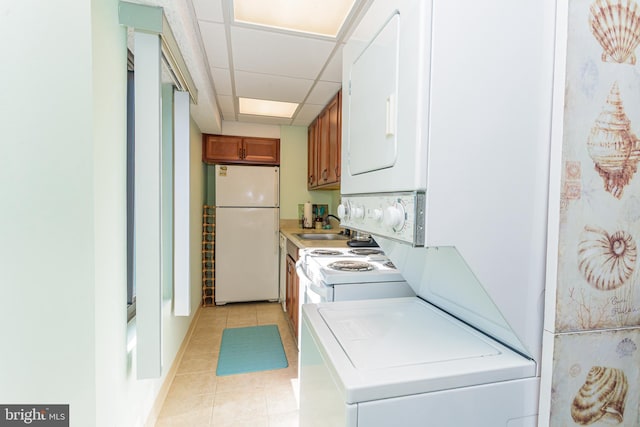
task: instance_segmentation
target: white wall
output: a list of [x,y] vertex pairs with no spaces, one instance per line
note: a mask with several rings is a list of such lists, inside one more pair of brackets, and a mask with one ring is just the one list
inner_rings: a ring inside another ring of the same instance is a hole
[[[126,207],[125,203],[126,119],[126,29],[118,24],[118,0],[64,0],[53,2],[42,0],[0,2],[0,50],[11,59],[11,66],[0,66],[0,77],[5,84],[0,103],[0,192],[0,285],[4,293],[0,301],[0,335],[3,341],[0,357],[0,403],[67,403],[71,405],[71,426],[142,426],[193,317],[173,317],[171,303],[163,306],[163,379],[139,381],[135,378],[135,351],[127,353],[126,294]],[[192,308],[200,305],[200,208],[202,201],[201,135],[192,121],[192,254]]]
[[3,92],[0,98],[0,249],[0,335],[3,339],[0,354],[0,400],[3,404],[18,403],[70,403],[75,426],[93,425],[95,408],[95,336],[94,332],[95,274],[94,148],[92,123],[91,3],[83,0],[66,0],[56,1],[22,0],[0,3],[0,50],[4,59],[0,70]]

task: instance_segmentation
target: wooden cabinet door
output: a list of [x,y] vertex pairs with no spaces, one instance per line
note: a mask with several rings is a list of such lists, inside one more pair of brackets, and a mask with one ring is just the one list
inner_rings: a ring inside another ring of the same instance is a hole
[[322,177],[323,181],[322,184],[334,184],[339,183],[340,170],[339,172],[340,162],[341,136],[340,115],[339,92],[327,107],[327,146],[327,163],[326,168],[327,172]]
[[336,181],[339,188],[341,173],[341,156],[342,124],[342,96],[341,89],[337,95],[337,110],[336,115],[337,127],[335,132],[336,134],[336,141],[337,145],[335,151],[336,155],[335,164]]
[[308,128],[308,164],[307,185],[308,189],[315,188],[318,184],[318,176],[317,172],[318,168],[317,162],[318,158],[317,153],[317,141],[318,123],[318,119],[315,119]]
[[280,153],[280,140],[272,138],[246,137],[237,136],[217,135],[203,134],[203,151],[202,158],[205,163],[222,164],[250,164],[273,165],[279,165]]
[[243,137],[242,160],[248,163],[253,163],[279,165],[280,151],[280,140],[271,138]]
[[329,148],[329,131],[330,127],[329,110],[325,108],[318,119],[319,126],[318,137],[318,143],[317,154],[318,158],[317,162],[318,166],[318,185],[321,186],[327,183],[327,180],[329,176],[329,155],[330,157]]
[[211,135],[205,134],[203,137],[203,161],[207,163],[221,163],[236,162],[240,160],[242,155],[242,137]]
[[341,165],[341,135],[342,131],[341,120],[341,90],[327,105],[322,112],[308,128],[308,189],[339,189],[340,185]]

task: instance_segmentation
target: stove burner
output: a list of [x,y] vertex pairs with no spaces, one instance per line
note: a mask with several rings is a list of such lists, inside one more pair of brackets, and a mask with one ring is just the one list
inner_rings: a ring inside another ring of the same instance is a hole
[[337,250],[327,249],[316,249],[312,251],[311,250],[310,254],[315,255],[331,256],[340,255],[342,254],[342,252]]
[[394,266],[393,262],[389,261],[385,263],[384,262],[384,266],[388,268],[396,269],[395,264]]
[[343,260],[339,261],[333,262],[328,265],[329,268],[340,271],[370,271],[374,269],[373,265],[366,262],[358,261]]
[[351,253],[357,255],[369,255],[384,254],[383,250],[378,249],[368,248],[355,248],[348,251]]

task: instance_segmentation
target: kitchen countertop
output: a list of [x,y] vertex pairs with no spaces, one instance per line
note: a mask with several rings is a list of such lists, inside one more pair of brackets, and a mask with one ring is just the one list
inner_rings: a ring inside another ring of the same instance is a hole
[[347,248],[348,239],[342,240],[315,240],[301,239],[295,235],[300,233],[311,234],[335,234],[340,232],[343,228],[321,229],[304,229],[299,226],[297,220],[281,220],[280,227],[280,231],[285,237],[299,248],[303,249],[313,247],[326,247],[330,248],[334,247]]

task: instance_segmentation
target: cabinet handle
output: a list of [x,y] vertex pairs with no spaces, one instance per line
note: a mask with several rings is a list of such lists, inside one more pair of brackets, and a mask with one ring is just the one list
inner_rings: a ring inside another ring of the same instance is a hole
[[336,177],[340,177],[340,171],[338,167],[335,168],[335,173]]
[[238,158],[240,159],[244,158],[242,156],[242,148],[239,147],[238,150]]
[[308,178],[308,185],[312,185],[313,181],[314,181],[314,179],[313,175],[310,175]]
[[242,151],[242,158],[245,159],[246,159],[246,148],[243,148]]
[[322,173],[322,177],[324,181],[326,181],[328,176],[328,170],[326,169],[324,169]]

